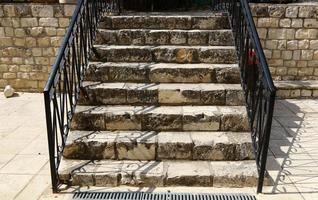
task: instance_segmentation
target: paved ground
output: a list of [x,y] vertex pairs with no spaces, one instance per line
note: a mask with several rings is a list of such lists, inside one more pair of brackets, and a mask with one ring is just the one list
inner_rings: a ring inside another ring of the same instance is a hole
[[[70,188],[56,195],[51,193],[50,188],[50,182],[46,135],[44,117],[43,98],[41,94],[33,94],[21,93],[19,96],[8,99],[4,98],[2,93],[0,93],[0,200],[23,199],[23,200],[48,199],[71,199],[72,193],[79,190],[87,190],[87,188]],[[268,167],[271,175],[275,182],[274,186],[266,187],[263,194],[256,197],[261,200],[266,199],[274,200],[278,199],[299,200],[305,199],[310,200],[318,199],[318,100],[283,100],[277,101],[270,148]],[[255,188],[230,189],[224,188],[185,188],[181,187],[173,188],[158,188],[154,189],[121,187],[122,188],[89,188],[89,190],[97,191],[132,190],[154,191],[197,192],[242,192],[255,194]]]

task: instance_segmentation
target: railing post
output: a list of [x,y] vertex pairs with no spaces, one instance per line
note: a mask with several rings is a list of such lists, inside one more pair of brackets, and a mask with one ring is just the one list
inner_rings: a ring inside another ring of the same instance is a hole
[[261,162],[259,176],[258,184],[257,189],[257,193],[262,193],[263,186],[265,173],[266,167],[268,150],[270,138],[271,128],[272,121],[274,108],[275,104],[276,91],[272,92],[271,92],[269,97],[268,100],[269,101],[267,109],[268,115],[268,120],[266,124],[266,126],[264,130],[265,133],[264,138],[264,142],[261,154]]
[[44,94],[45,111],[46,115],[47,133],[48,145],[50,164],[51,180],[53,192],[56,193],[58,192],[58,179],[56,171],[55,154],[55,136],[53,132],[52,121],[52,117],[51,106],[50,101],[51,103],[50,92],[51,91],[45,91]]

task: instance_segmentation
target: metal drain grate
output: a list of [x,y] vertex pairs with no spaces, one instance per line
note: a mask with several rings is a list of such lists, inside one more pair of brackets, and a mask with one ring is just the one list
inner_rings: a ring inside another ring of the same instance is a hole
[[197,194],[175,193],[156,193],[136,192],[76,192],[73,197],[73,200],[256,200],[255,196],[250,195],[246,194]]

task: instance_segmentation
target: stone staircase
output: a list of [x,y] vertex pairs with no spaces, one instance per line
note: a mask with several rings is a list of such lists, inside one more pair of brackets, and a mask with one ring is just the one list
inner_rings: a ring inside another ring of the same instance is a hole
[[117,186],[121,185],[140,186],[198,186],[235,187],[254,186],[257,182],[257,173],[248,122],[240,80],[234,44],[227,16],[221,13],[200,13],[191,12],[178,14],[164,13],[130,13],[120,16],[105,16],[101,21],[94,50],[86,76],[83,90],[72,123],[72,129],[67,139],[59,171],[61,181],[74,185],[87,186]]

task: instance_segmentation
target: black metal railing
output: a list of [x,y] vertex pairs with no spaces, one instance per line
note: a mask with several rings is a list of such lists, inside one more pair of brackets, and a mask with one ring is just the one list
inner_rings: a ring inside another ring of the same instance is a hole
[[77,102],[82,84],[85,71],[88,65],[88,60],[91,49],[92,49],[98,23],[100,19],[105,12],[119,12],[120,7],[117,0],[79,0],[73,15],[68,29],[51,72],[44,90],[44,95],[46,116],[48,143],[49,147],[50,165],[53,192],[58,192],[58,188],[61,183],[59,177],[58,170],[66,140],[70,127],[70,125]]
[[239,63],[241,78],[241,83],[244,91],[249,122],[252,135],[252,140],[254,148],[255,157],[259,175],[259,179],[257,189],[258,193],[262,192],[262,188],[264,183],[264,179],[267,174],[266,169],[267,154],[268,150],[275,99],[276,95],[276,91],[264,53],[260,41],[252,16],[248,0],[215,0],[213,7],[214,9],[228,12],[231,26],[232,26]]

